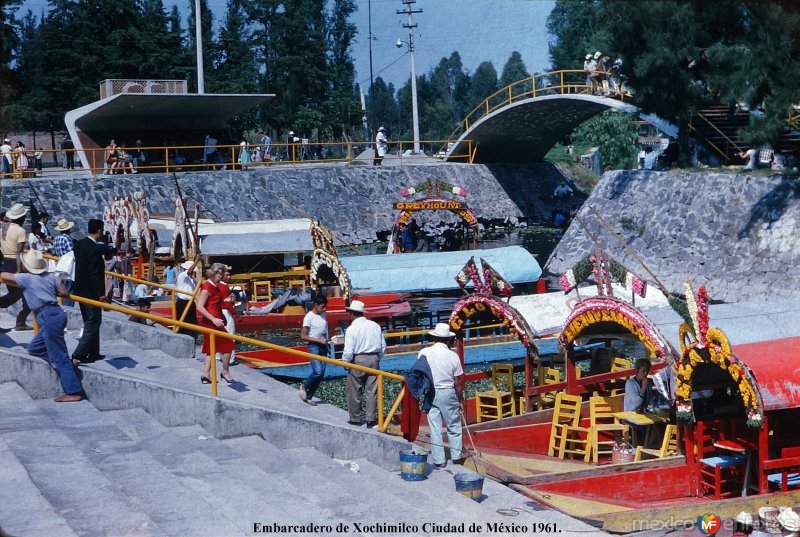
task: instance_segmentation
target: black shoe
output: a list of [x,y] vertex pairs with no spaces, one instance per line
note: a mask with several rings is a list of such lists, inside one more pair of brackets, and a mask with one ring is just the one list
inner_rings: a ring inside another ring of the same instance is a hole
[[378,423],[377,421],[368,421],[367,424],[367,429],[372,429],[376,427],[377,427]]
[[33,330],[33,327],[25,324],[19,324],[15,326],[14,330],[17,331],[29,331]]
[[438,468],[446,468],[447,465],[446,462],[444,463],[435,463],[434,466]]
[[81,356],[74,354],[72,356],[72,360],[76,361],[83,364],[93,363],[95,360],[87,356]]
[[203,375],[201,375],[201,383],[204,384],[211,384],[212,382],[213,381],[209,378]]
[[220,379],[225,381],[226,383],[231,384],[235,383],[236,382],[235,380],[231,378],[232,379],[225,378],[221,373],[220,375]]
[[352,421],[348,421],[347,423],[354,426],[360,427],[360,426],[364,423],[360,421],[356,422]]
[[463,457],[461,458],[452,460],[452,463],[456,465],[464,465],[465,462],[465,458]]

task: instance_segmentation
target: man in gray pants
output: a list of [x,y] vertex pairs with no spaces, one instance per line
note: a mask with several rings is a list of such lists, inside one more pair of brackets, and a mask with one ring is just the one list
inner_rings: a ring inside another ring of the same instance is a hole
[[[363,302],[354,300],[346,309],[354,319],[345,334],[345,343],[342,357],[344,361],[378,370],[380,361],[386,349],[386,343],[380,328],[378,324],[364,317],[365,307]],[[374,428],[377,424],[377,376],[353,369],[349,369],[346,385],[346,397],[349,413],[349,424],[358,426],[362,425],[361,416],[361,402],[362,392],[366,391],[366,415],[368,428]]]

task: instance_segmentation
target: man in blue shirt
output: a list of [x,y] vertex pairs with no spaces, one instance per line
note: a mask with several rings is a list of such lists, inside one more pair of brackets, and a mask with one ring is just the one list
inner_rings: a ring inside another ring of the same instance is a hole
[[58,282],[52,273],[47,272],[47,263],[40,251],[30,250],[21,257],[23,272],[19,273],[1,272],[0,278],[21,287],[25,299],[32,310],[40,329],[28,345],[29,354],[46,359],[57,372],[65,394],[55,398],[55,402],[76,402],[84,399],[84,392],[80,381],[77,376],[73,363],[70,359],[64,335],[67,320],[64,312],[57,302],[59,296],[64,297],[68,295],[66,288]]

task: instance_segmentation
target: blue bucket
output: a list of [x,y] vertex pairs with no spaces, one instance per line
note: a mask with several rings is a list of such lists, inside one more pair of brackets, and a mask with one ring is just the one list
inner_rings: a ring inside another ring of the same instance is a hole
[[484,481],[484,477],[482,475],[475,473],[459,473],[454,475],[456,491],[474,500],[478,498],[482,495],[482,489]]
[[418,481],[426,479],[425,473],[427,466],[427,453],[416,453],[412,451],[406,451],[402,450],[399,452],[401,475],[401,479],[408,481]]

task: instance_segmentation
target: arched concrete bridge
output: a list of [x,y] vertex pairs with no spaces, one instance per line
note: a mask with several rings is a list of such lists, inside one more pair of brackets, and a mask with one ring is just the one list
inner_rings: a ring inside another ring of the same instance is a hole
[[584,121],[608,109],[614,109],[636,115],[672,136],[677,136],[677,127],[657,116],[640,114],[637,107],[625,101],[631,97],[624,88],[586,85],[586,71],[557,71],[534,76],[514,83],[500,90],[479,104],[463,121],[460,127],[448,138],[455,141],[447,152],[446,160],[456,162],[490,163],[495,162],[540,162],[551,148]]

